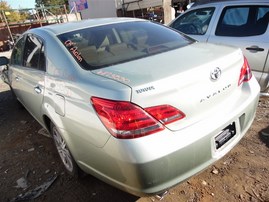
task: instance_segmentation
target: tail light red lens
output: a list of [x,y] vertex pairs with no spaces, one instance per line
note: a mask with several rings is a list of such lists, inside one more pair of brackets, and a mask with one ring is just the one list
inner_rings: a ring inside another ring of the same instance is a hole
[[123,138],[127,139],[140,137],[144,136],[163,130],[164,126],[159,122],[153,118],[146,112],[141,108],[129,102],[108,100],[95,97],[92,97],[92,103],[100,119],[104,125],[112,135],[118,138]]
[[94,97],[91,98],[93,106],[97,113],[97,114],[104,125],[113,136],[117,138],[126,139],[136,138],[152,134],[165,129],[163,124],[167,124],[178,120],[186,116],[183,113],[176,109],[168,105],[164,105],[152,107],[148,108],[145,110],[138,106],[132,103],[123,101],[118,101],[110,100]]
[[248,62],[246,58],[244,56],[244,63],[241,69],[240,75],[238,83],[238,85],[240,85],[244,82],[246,82],[250,80],[252,76],[252,73]]
[[159,105],[161,106],[157,106],[146,108],[145,110],[151,115],[162,123],[166,125],[167,124],[177,121],[184,118],[185,116],[185,114],[179,110],[169,105]]

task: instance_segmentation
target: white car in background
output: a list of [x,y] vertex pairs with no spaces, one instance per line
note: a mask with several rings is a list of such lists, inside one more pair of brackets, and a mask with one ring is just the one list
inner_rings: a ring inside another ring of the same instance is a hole
[[263,0],[252,1],[248,0],[221,0],[215,1],[200,1],[199,3],[195,3],[192,7],[169,24],[169,26],[184,33],[201,42],[230,45],[241,48],[249,63],[251,68],[261,87],[261,92],[268,92],[269,80],[269,61],[268,57],[269,49],[269,0]]

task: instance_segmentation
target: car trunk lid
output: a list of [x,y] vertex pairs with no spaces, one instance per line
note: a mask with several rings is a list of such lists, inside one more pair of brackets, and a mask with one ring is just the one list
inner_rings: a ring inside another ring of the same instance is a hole
[[178,130],[194,123],[208,116],[217,110],[221,111],[225,109],[228,100],[235,99],[241,92],[238,86],[238,82],[241,68],[243,64],[243,58],[240,50],[230,47],[222,47],[211,44],[195,43],[195,44],[182,48],[145,58],[93,71],[96,74],[110,78],[129,86],[132,88],[132,95],[130,101],[144,108],[160,105],[168,104],[182,111],[186,116],[184,119],[167,125],[167,129]]

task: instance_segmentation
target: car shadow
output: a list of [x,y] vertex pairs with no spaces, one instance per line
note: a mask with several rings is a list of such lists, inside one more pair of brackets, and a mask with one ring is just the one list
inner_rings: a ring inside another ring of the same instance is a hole
[[136,196],[135,196],[111,186],[90,175],[88,175],[83,178],[78,180],[81,188],[83,189],[87,189],[87,191],[84,190],[85,196],[81,197],[82,201],[87,200],[95,202],[101,202],[119,201],[132,202],[136,201],[140,198]]
[[262,129],[259,133],[259,137],[262,142],[265,143],[268,148],[269,148],[269,126],[266,128]]
[[27,172],[27,180],[31,185],[27,190],[21,192],[32,191],[36,187],[43,183],[51,175],[58,175],[57,179],[41,196],[34,200],[35,202],[48,201],[73,201],[82,202],[86,201],[99,202],[121,201],[132,202],[137,201],[139,197],[127,193],[109,185],[90,175],[87,175],[80,179],[75,178],[66,173],[56,149],[51,138],[40,135],[39,132],[42,126],[18,103],[7,85],[3,84],[0,89],[0,155],[1,163],[6,162],[0,166],[0,181],[4,180],[7,186],[1,187],[1,192],[0,201],[9,201],[20,194],[10,188],[16,184],[16,180],[21,178],[23,172]]

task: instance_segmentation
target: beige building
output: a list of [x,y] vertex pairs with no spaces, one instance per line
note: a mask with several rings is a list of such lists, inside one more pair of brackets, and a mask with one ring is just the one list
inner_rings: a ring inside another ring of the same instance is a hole
[[174,15],[174,10],[171,6],[171,0],[70,0],[69,3],[71,7],[75,5],[78,12],[80,12],[82,19],[94,18],[111,17],[123,16],[136,17],[143,17],[149,8],[161,7],[163,11],[163,19],[165,24],[169,23],[173,19]]
[[117,17],[116,7],[115,0],[87,0],[88,6],[86,9],[81,11],[81,15],[82,19],[94,18],[111,17]]

